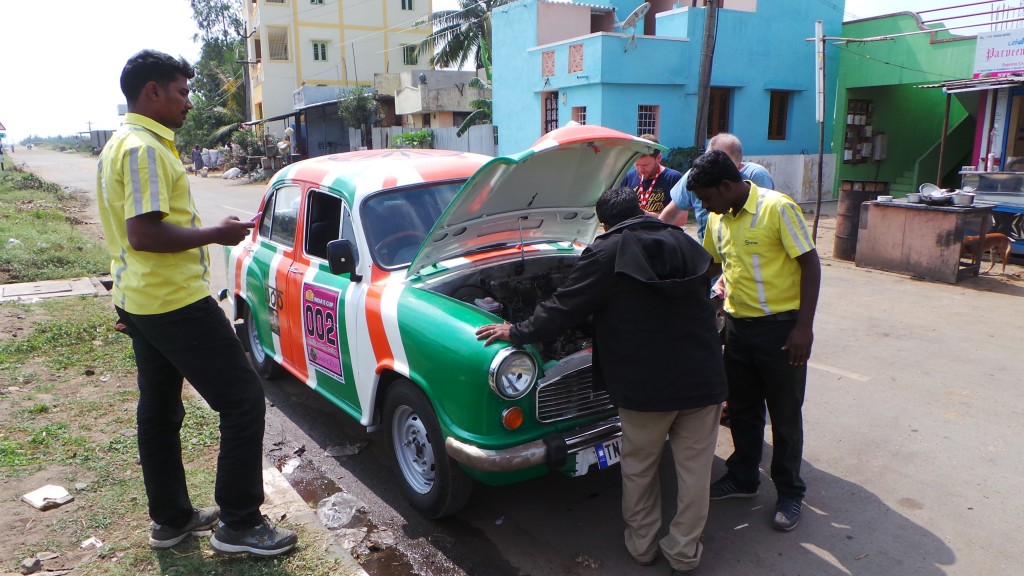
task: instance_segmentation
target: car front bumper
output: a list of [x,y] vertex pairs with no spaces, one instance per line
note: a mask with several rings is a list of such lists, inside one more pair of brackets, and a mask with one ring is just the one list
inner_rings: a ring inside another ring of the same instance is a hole
[[572,459],[575,463],[576,476],[585,474],[591,463],[599,463],[597,454],[603,454],[603,450],[596,450],[611,442],[617,442],[621,436],[621,427],[618,416],[610,418],[563,433],[558,433],[521,445],[499,450],[483,449],[451,437],[446,439],[445,448],[451,458],[469,467],[482,472],[511,472],[545,464],[552,468],[562,468]]

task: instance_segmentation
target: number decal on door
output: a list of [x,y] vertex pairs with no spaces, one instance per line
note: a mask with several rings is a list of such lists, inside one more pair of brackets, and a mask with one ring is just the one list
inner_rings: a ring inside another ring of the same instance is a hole
[[309,363],[327,372],[343,383],[344,379],[338,345],[338,312],[339,292],[322,287],[303,283],[303,323],[305,334],[306,352]]

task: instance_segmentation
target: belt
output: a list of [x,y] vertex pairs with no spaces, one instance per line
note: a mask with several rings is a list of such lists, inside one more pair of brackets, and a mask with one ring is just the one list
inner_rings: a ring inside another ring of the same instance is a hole
[[742,318],[737,318],[730,315],[730,319],[747,322],[795,321],[798,318],[799,310],[792,310],[763,316]]

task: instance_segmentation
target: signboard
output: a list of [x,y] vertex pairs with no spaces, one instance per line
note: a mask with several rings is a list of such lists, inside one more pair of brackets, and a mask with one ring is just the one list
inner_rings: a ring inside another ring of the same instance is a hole
[[973,78],[1006,76],[1016,73],[1024,73],[1024,28],[1017,29],[978,33]]

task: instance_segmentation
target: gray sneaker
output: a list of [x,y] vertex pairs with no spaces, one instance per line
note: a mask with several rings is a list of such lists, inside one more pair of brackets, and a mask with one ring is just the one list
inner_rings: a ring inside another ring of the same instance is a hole
[[200,509],[194,509],[192,517],[186,525],[178,528],[152,523],[149,543],[151,547],[160,549],[169,548],[179,543],[190,535],[197,536],[209,536],[218,521],[220,511],[217,506]]
[[261,523],[251,528],[239,530],[233,530],[224,524],[220,523],[210,541],[211,547],[217,552],[223,554],[234,554],[247,553],[259,556],[274,556],[282,554],[290,550],[297,544],[298,536],[294,531],[274,526],[264,517]]

